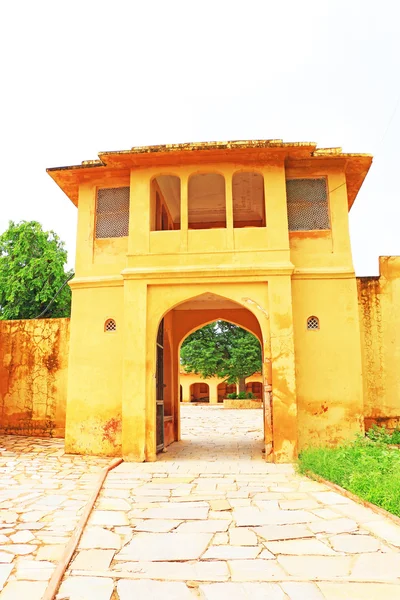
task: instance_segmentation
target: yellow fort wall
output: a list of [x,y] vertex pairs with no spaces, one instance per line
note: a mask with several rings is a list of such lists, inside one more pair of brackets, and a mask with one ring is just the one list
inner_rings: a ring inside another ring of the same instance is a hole
[[391,429],[400,426],[400,256],[390,257],[386,256],[379,259],[380,277],[364,277],[357,280],[361,330],[363,371],[364,399],[364,413],[365,425],[367,429],[373,424],[384,425]]
[[0,432],[23,435],[64,437],[66,402],[68,357],[69,349],[69,319],[45,319],[41,320],[0,321]]

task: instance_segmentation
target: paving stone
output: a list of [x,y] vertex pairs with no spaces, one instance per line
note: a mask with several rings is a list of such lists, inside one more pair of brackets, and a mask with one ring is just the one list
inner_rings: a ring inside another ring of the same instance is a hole
[[121,547],[121,540],[119,536],[111,531],[100,527],[87,527],[85,530],[79,543],[79,548],[89,549],[93,548],[104,549],[114,549],[119,550]]
[[106,526],[125,525],[129,525],[129,521],[127,516],[125,512],[119,511],[109,510],[105,511],[99,510],[94,510],[88,522],[92,525],[102,525]]
[[[280,585],[284,591],[291,600],[325,600],[327,597],[323,595],[317,585],[317,584],[306,582],[282,582]],[[345,600],[353,600],[352,596],[348,596]],[[365,596],[362,600],[368,600]]]
[[0,552],[0,563],[11,563],[13,560],[13,554],[5,552]]
[[9,542],[9,538],[6,535],[0,534],[0,544],[8,543]]
[[150,518],[165,520],[165,519],[182,520],[206,520],[208,513],[208,506],[193,506],[192,503],[175,503],[164,507],[156,508],[147,508],[140,516],[145,519]]
[[20,516],[21,521],[26,522],[34,521],[33,522],[39,521],[49,514],[49,511],[30,511],[25,513]]
[[334,534],[345,533],[358,530],[358,524],[353,520],[345,518],[338,518],[340,519],[328,520],[322,520],[314,522],[308,524],[309,529],[314,533],[330,533]]
[[[169,532],[177,528],[182,522],[182,521],[150,519],[145,519],[141,520],[139,519],[136,521],[132,521],[131,524],[134,528],[134,531],[143,532],[149,532],[162,533]],[[203,522],[208,524],[208,521]]]
[[379,550],[381,546],[380,540],[368,535],[359,535],[343,534],[330,537],[329,540],[333,548],[338,551],[348,553],[354,553],[375,552]]
[[227,562],[231,573],[231,577],[232,581],[275,581],[287,578],[285,572],[276,560],[252,559],[254,560],[232,560]]
[[310,538],[315,537],[313,533],[303,525],[270,525],[252,528],[254,532],[263,539],[271,541],[280,540],[286,540],[302,538]]
[[43,529],[45,527],[45,523],[31,522],[23,522],[25,523],[21,523],[17,524],[16,529],[19,530],[26,530],[35,531]]
[[70,568],[73,569],[96,571],[106,570],[109,567],[115,552],[114,550],[102,549],[92,549],[88,550],[81,550],[77,555],[73,561]]
[[353,502],[346,497],[336,492],[327,491],[325,492],[312,492],[312,496],[313,496],[321,503],[325,505],[350,504]]
[[337,511],[335,506],[335,510],[333,510],[329,508],[323,508],[315,509],[311,510],[312,513],[318,517],[322,519],[336,519],[340,517],[340,515]]
[[215,519],[216,520],[198,521],[187,521],[181,524],[177,529],[177,533],[195,533],[199,532],[210,533],[224,532],[228,530],[229,525],[229,521],[220,519],[219,520]]
[[200,558],[212,539],[212,534],[202,533],[198,533],[194,535],[189,533],[138,533],[128,545],[124,547],[120,553],[115,556],[115,560],[138,561],[192,560]]
[[372,509],[363,506],[354,502],[347,504],[336,505],[332,507],[335,512],[342,516],[353,519],[360,523],[376,521],[382,521],[383,519],[382,515],[375,513]]
[[234,509],[233,516],[237,526],[259,526],[264,525],[295,524],[307,523],[313,521],[315,518],[313,514],[300,510],[295,510],[285,511],[281,510],[271,511],[261,511],[254,507],[246,507],[244,508],[238,508]]
[[35,537],[30,531],[26,530],[22,530],[15,533],[16,534],[10,536],[10,539],[15,543],[21,543],[23,544],[31,541],[35,539]]
[[66,500],[67,500],[67,496],[57,495],[47,495],[38,499],[35,505],[39,506],[43,506],[58,507]]
[[224,545],[229,543],[229,538],[228,533],[224,533],[216,533],[212,539],[212,544],[215,545],[219,545],[223,544]]
[[279,502],[279,507],[283,510],[291,510],[306,509],[310,510],[311,509],[317,509],[322,505],[310,497],[305,499],[301,499],[281,500]]
[[193,600],[197,595],[182,582],[172,582],[145,580],[136,581],[120,580],[117,584],[117,591],[119,596],[119,600],[147,600],[151,598],[166,600]]
[[231,505],[227,500],[223,499],[219,500],[211,500],[210,503],[210,507],[212,511],[227,511],[232,510],[232,506]]
[[[326,600],[399,600],[399,584],[377,583],[356,583],[322,582],[318,584],[323,594],[322,598]],[[311,598],[305,598],[305,600],[314,600]]]
[[56,562],[60,560],[62,556],[65,549],[65,544],[61,545],[55,544],[57,545],[48,545],[40,547],[36,555],[38,560],[45,560],[52,561]]
[[58,594],[56,597],[57,600],[66,598],[69,600],[96,600],[110,600],[114,587],[114,583],[111,578],[101,577],[79,577],[69,576],[62,583]]
[[217,559],[222,560],[245,559],[251,559],[255,558],[260,554],[261,548],[256,546],[244,546],[222,545],[215,546],[210,546],[203,555],[201,559]]
[[219,583],[200,585],[200,589],[204,598],[208,600],[285,600],[285,595],[280,586],[274,583],[235,583],[229,582],[227,583]]
[[[229,572],[226,561],[200,561],[198,562],[136,562],[118,563],[114,565],[111,574],[117,574],[117,577],[123,577],[125,571],[131,577],[135,577],[139,579],[143,579],[147,578],[154,579],[180,581],[227,581],[229,577]],[[243,561],[247,563],[253,561]]]
[[47,581],[50,579],[55,568],[55,565],[48,561],[30,560],[21,560],[17,562],[16,578],[19,580],[42,581]]
[[385,520],[378,520],[380,521],[367,522],[363,524],[363,527],[372,533],[381,538],[385,541],[395,546],[400,548],[400,526]]
[[1,600],[42,600],[42,597],[47,586],[47,582],[43,581],[14,581],[7,582],[7,584],[0,595]]
[[289,555],[335,555],[336,553],[329,546],[318,540],[314,539],[293,539],[295,540],[273,541],[268,541],[264,543],[267,549],[276,555],[280,554]]
[[234,527],[229,529],[229,534],[230,544],[238,546],[254,546],[258,543],[256,534],[252,531],[244,527]]
[[121,498],[128,499],[130,496],[130,490],[122,489],[102,489],[101,494],[101,498]]
[[13,564],[6,564],[2,563],[1,565],[0,563],[0,590],[2,590],[4,585],[8,578],[13,568]]
[[10,545],[6,545],[0,546],[0,551],[2,551],[12,553],[16,555],[26,555],[36,551],[37,547],[37,545],[20,544],[8,544]]
[[[351,574],[351,578],[361,581],[394,581],[400,576],[400,553],[368,553],[357,556]],[[400,589],[400,580],[399,582],[399,591]]]
[[116,510],[120,511],[121,510],[125,511],[126,510],[131,510],[132,506],[126,499],[120,498],[100,498],[100,499],[96,507],[97,510],[102,510],[111,511]]
[[281,555],[277,558],[278,562],[290,576],[311,580],[327,580],[338,577],[348,577],[352,564],[352,558],[345,556],[287,556]]

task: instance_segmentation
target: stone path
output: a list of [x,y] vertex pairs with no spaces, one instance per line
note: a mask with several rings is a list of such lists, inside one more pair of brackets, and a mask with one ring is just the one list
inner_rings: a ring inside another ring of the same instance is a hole
[[[264,462],[261,453],[262,411],[228,411],[216,406],[182,406],[182,442],[170,447],[157,463],[134,464],[124,463],[110,473],[59,591],[58,600],[123,600],[157,598],[180,600],[191,599],[353,600],[396,599],[400,598],[400,527],[322,485],[296,475],[291,465],[272,465]],[[61,443],[7,437],[0,442],[8,449],[1,459],[1,527],[0,532],[1,586],[6,581],[0,600],[40,600],[61,549],[77,521],[95,474],[107,460],[63,456]]]

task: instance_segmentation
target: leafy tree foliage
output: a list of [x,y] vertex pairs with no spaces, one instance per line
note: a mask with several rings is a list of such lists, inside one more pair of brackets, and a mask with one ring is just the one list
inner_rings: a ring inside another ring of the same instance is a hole
[[181,348],[181,363],[184,367],[186,372],[195,372],[205,379],[215,376],[224,378],[228,384],[239,383],[239,392],[245,391],[245,378],[261,370],[261,348],[258,339],[246,330],[225,321],[217,321],[194,332],[185,339]]
[[[17,223],[10,221],[8,229],[0,236],[0,319],[28,319],[37,317],[48,305],[67,278],[72,273],[64,271],[64,266],[67,260],[67,253],[64,244],[53,231],[45,232],[37,221],[24,221]],[[70,315],[71,295],[70,289],[67,284],[57,296],[44,317],[65,317]]]

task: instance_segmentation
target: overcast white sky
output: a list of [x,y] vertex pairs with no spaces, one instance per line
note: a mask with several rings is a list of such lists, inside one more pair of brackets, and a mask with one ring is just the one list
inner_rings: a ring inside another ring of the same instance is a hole
[[341,146],[348,152],[372,152],[376,157],[351,213],[351,235],[357,275],[378,274],[378,255],[400,254],[399,150],[400,130],[400,5],[397,0],[200,0],[95,1],[89,0],[19,0],[0,3],[0,137],[1,200],[0,231],[6,229],[9,220],[36,219],[47,229],[54,229],[67,244],[71,266],[75,255],[76,209],[45,172],[46,167],[74,164],[97,157],[97,151],[126,149],[138,145],[210,140],[281,138],[285,141],[315,141],[320,146]]

